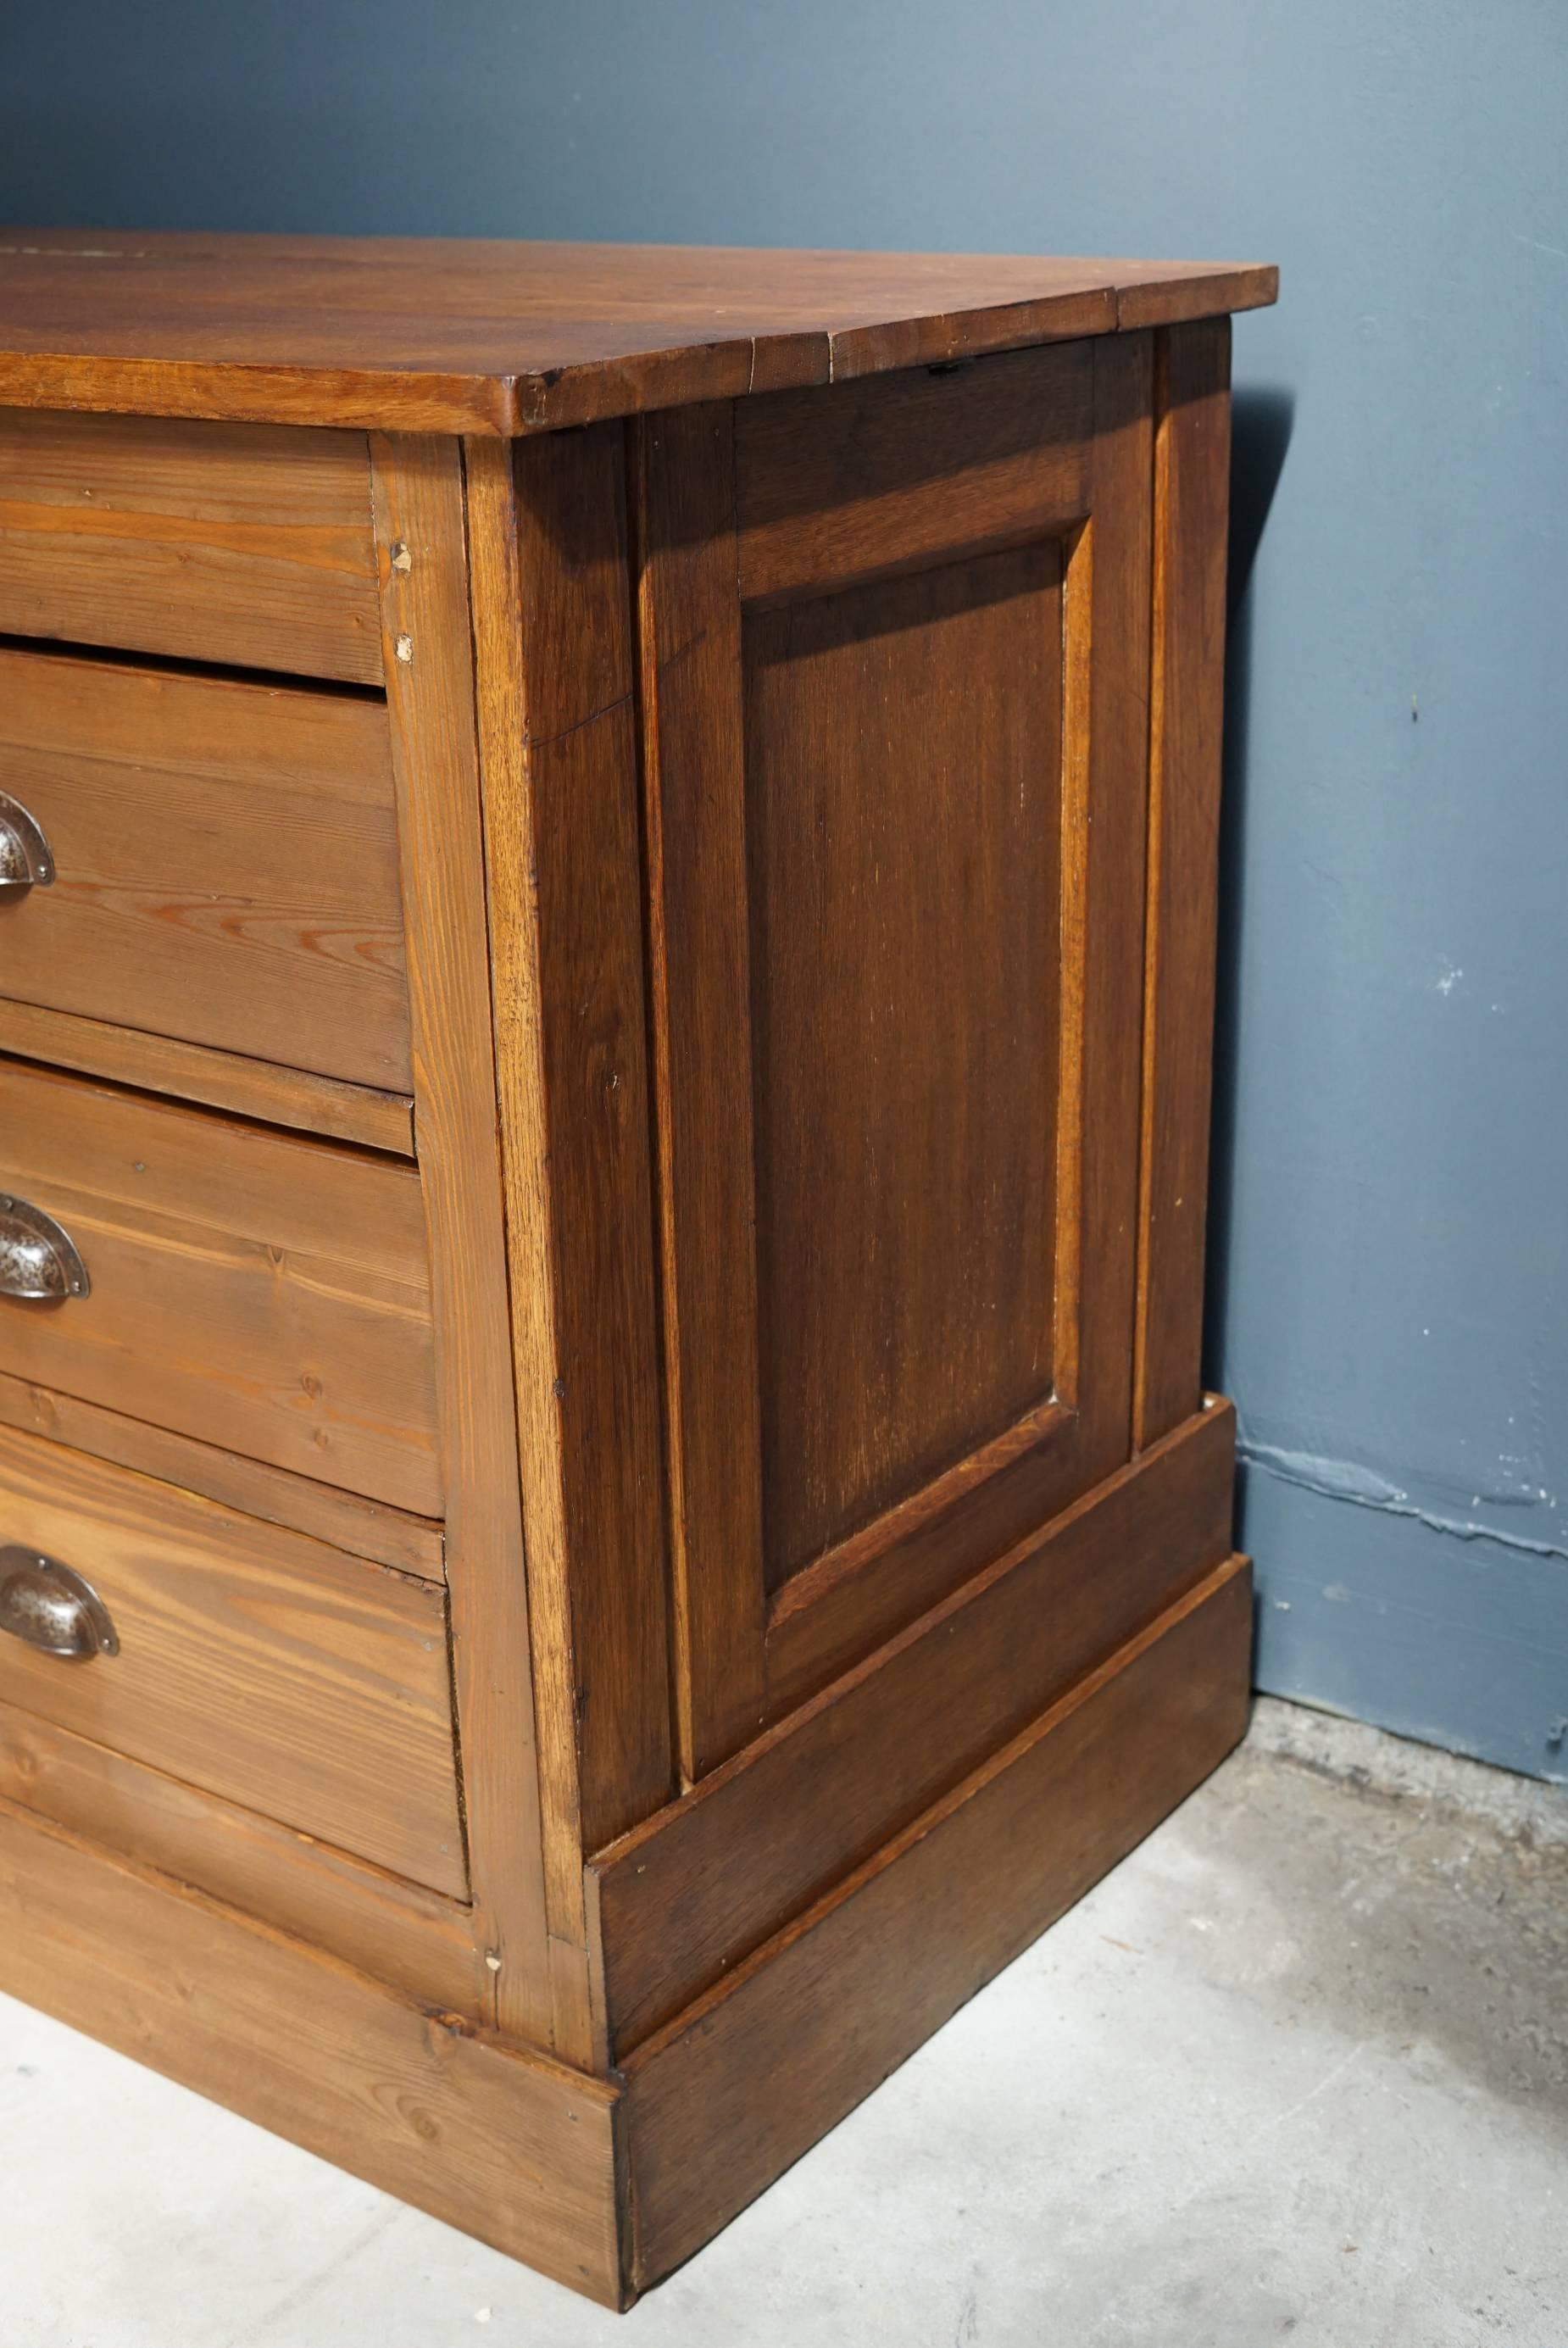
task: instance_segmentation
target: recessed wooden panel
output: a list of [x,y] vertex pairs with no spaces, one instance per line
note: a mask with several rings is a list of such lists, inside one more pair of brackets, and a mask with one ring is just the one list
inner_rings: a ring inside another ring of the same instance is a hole
[[428,1517],[441,1514],[428,1251],[418,1176],[411,1166],[0,1060],[0,1184],[62,1223],[86,1260],[91,1293],[51,1303],[0,1297],[0,1371]]
[[745,626],[746,753],[765,1546],[772,1586],[1048,1398],[1052,1383],[1053,1210],[1060,948],[1059,849],[1063,675],[1059,548],[1049,541],[750,615]]
[[26,804],[50,840],[56,872],[51,887],[8,892],[0,906],[0,993],[45,1006],[386,1089],[406,1089],[411,1071],[390,748],[386,707],[369,696],[185,674],[0,648],[0,786]]
[[336,431],[14,410],[0,417],[0,632],[378,684],[382,666],[366,443],[361,435]]
[[0,1699],[85,1737],[451,1895],[467,1890],[452,1739],[444,1592],[282,1529],[242,1518],[191,1495],[11,1429],[0,1429],[0,1537],[53,1557],[91,1582],[116,1626],[119,1653],[76,1664],[39,1653],[15,1637],[0,1637]]
[[856,388],[846,427],[810,398],[656,417],[636,435],[640,649],[678,1726],[684,1770],[694,1781],[1071,1501],[1128,1457],[1147,784],[1149,338],[1095,354],[1086,423],[1083,352],[1055,349]]

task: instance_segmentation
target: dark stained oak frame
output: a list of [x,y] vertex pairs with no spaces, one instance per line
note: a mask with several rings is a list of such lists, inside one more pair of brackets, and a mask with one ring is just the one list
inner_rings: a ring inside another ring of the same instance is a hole
[[[448,1896],[265,1816],[263,1787],[191,1784],[20,1706],[0,1717],[0,1982],[614,2306],[685,2260],[1196,1785],[1241,1735],[1247,1696],[1251,1575],[1230,1548],[1234,1414],[1200,1384],[1233,310],[1274,299],[1274,272],[1246,267],[722,254],[647,254],[274,239],[141,238],[91,283],[69,237],[1,258],[0,408],[70,411],[11,429],[8,448],[50,450],[75,601],[42,572],[3,623],[163,660],[271,667],[270,595],[302,675],[348,675],[386,716],[396,822],[411,1069],[383,1090],[24,1002],[0,1004],[0,1052],[366,1153],[418,1191],[428,1263],[441,1514],[418,1515],[15,1376],[0,1381],[0,1423],[122,1473],[411,1578],[405,1604],[447,1619],[464,1849]],[[957,1124],[971,1076],[1008,1199],[995,1213],[960,1137],[891,1210],[919,1240],[902,1271],[810,1243],[810,1156],[787,1121],[816,1117],[833,1146],[896,1131],[912,1066]],[[185,515],[217,587],[121,621],[69,487],[78,455]],[[824,860],[792,792],[819,772],[850,814]],[[886,1063],[857,1027],[854,991],[913,1007]],[[1027,1311],[990,1347],[983,1325],[1010,1260]],[[311,498],[325,499],[333,595],[312,598]],[[892,1329],[906,1350],[874,1408],[865,1354]],[[960,962],[956,1005],[920,954],[920,924]],[[950,790],[965,726],[985,744],[969,798]],[[887,812],[909,804],[931,833],[926,864]],[[1033,993],[999,984],[1037,933]],[[817,1418],[786,1415],[824,1365]],[[1017,1081],[995,1090],[997,1022]],[[813,1097],[812,1035],[833,1081]]]
[[[1137,1164],[1137,1070],[1122,1042],[1138,1015],[1143,943],[1124,909],[1141,901],[1146,757],[1142,679],[1147,666],[1151,427],[1150,338],[1138,336],[1006,356],[981,366],[658,417],[637,427],[635,447],[642,693],[652,910],[652,1006],[661,1188],[680,1767],[690,1781],[1127,1457]],[[1060,553],[1059,1012],[1057,1065],[1018,1069],[1019,1094],[1057,1097],[1048,1381],[1029,1406],[770,1588],[761,1457],[752,1046],[748,1031],[747,774],[743,644],[750,613],[1041,542]]]

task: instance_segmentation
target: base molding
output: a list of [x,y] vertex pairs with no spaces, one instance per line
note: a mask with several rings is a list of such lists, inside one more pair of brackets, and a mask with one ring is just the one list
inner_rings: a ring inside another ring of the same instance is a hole
[[617,2063],[682,2012],[1041,1716],[1232,1553],[1235,1412],[1224,1398],[1212,1396],[1161,1440],[1007,1550],[840,1679],[588,1862],[586,1890],[610,2060]]
[[690,2257],[1152,1828],[1233,1748],[1246,1723],[1252,1623],[1250,1563],[1227,1558],[1059,1700],[635,2051],[619,2074],[591,2079],[415,2003],[293,1939],[0,1802],[0,1986],[603,2303],[621,2307]]
[[965,2003],[1148,1834],[1239,1742],[1247,1718],[1252,1622],[1251,1560],[1233,1555],[982,1767],[628,2059],[624,2068],[634,2214],[633,2287],[645,2290],[677,2267],[855,2106]]
[[622,2303],[616,2087],[476,2034],[460,2017],[417,2004],[334,1959],[0,1802],[0,1988],[608,2305]]

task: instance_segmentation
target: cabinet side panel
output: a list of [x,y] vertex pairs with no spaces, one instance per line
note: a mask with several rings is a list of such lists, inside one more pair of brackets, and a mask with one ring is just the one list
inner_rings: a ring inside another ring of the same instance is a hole
[[773,1590],[1053,1397],[1054,1180],[1060,1007],[1059,879],[1062,634],[1059,543],[1050,539],[748,614],[744,641],[757,1226],[767,1573]]
[[1145,335],[863,386],[652,418],[638,428],[640,644],[676,1669],[684,1766],[694,1781],[1129,1458],[1143,968],[1150,585],[1150,337]]
[[1194,1409],[1200,1392],[1213,1005],[1230,437],[1230,320],[1223,317],[1171,328],[1157,335],[1150,747],[1150,860],[1138,1332],[1134,1406],[1135,1444],[1143,1449]]

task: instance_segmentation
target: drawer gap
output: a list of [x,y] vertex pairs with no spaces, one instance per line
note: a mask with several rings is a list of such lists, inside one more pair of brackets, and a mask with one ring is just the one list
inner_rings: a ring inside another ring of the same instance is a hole
[[[0,1046],[0,1067],[9,1066],[76,1084],[160,1111],[195,1117],[228,1130],[241,1128],[306,1144],[336,1158],[407,1167],[415,1153],[320,1132],[286,1120],[260,1117],[191,1097],[136,1085],[36,1055]],[[286,1074],[310,1080],[312,1071],[286,1070]]]
[[0,1372],[0,1424],[194,1494],[242,1515],[308,1535],[348,1556],[388,1567],[413,1580],[438,1585],[446,1581],[444,1524],[233,1452],[67,1393]]
[[11,996],[0,998],[0,1056],[46,1069],[85,1076],[153,1099],[192,1104],[265,1128],[356,1145],[375,1154],[407,1161],[415,1157],[413,1097],[191,1043],[146,1026],[119,1026]]
[[384,686],[352,680],[328,678],[286,670],[110,647],[52,636],[36,636],[0,630],[0,649],[99,667],[283,688],[327,699],[346,699],[383,705],[387,701]]
[[[0,1756],[4,1751],[4,1728],[6,1716],[38,1726],[81,1747],[93,1756],[119,1764],[121,1771],[191,1796],[216,1814],[226,1814],[237,1823],[252,1821],[300,1848],[302,1852],[319,1851],[365,1879],[366,1884],[408,1895],[462,1919],[472,1914],[472,1898],[438,1890],[383,1865],[347,1846],[308,1832],[172,1771],[127,1755],[77,1732],[59,1729],[45,1712],[36,1712],[28,1704],[11,1699],[0,1704]],[[195,1872],[184,1873],[144,1857],[133,1848],[129,1854],[173,1881],[207,1892],[208,1888]],[[46,1800],[33,1798],[0,1781],[0,1797],[41,1818],[54,1816]],[[93,1827],[67,1818],[59,1821],[106,1849],[124,1849]]]

